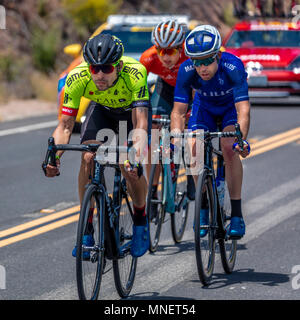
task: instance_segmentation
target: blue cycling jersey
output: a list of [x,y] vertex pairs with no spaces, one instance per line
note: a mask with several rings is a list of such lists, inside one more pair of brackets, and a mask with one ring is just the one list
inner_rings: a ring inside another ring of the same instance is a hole
[[177,79],[174,95],[174,102],[188,103],[192,88],[196,91],[194,101],[199,101],[201,106],[207,110],[222,107],[234,107],[235,103],[249,99],[248,93],[247,74],[245,71],[242,61],[231,53],[223,52],[219,62],[218,70],[212,79],[205,81],[199,76],[190,58],[182,63],[179,69]]

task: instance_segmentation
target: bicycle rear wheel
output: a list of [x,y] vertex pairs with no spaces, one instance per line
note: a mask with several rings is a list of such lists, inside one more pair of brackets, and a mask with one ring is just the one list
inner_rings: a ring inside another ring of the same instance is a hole
[[185,229],[187,221],[188,216],[189,202],[187,198],[187,176],[185,173],[185,168],[184,164],[181,164],[178,170],[178,177],[176,183],[176,189],[174,197],[175,205],[175,212],[171,216],[171,227],[173,239],[175,243],[180,243],[182,239]]
[[[198,180],[196,191],[195,212],[195,222],[194,226],[195,232],[195,249],[197,265],[198,272],[200,280],[203,285],[207,285],[210,281],[213,272],[215,259],[215,250],[216,228],[216,199],[212,183],[212,179],[207,170],[204,169],[201,175],[199,175]],[[203,207],[203,203],[208,203],[208,224],[200,226],[200,212]],[[200,238],[200,230],[203,229],[207,230],[206,236]]]
[[117,221],[116,225],[117,225],[116,231],[118,235],[119,239],[119,251],[120,257],[113,260],[113,270],[116,289],[119,295],[123,298],[128,296],[133,286],[136,272],[137,262],[137,258],[132,257],[130,250],[131,243],[132,237],[133,221],[132,217],[133,217],[132,201],[128,194],[126,190],[126,183],[124,179],[120,184],[120,191],[119,196],[120,210]]
[[[95,300],[98,298],[102,277],[104,262],[104,222],[105,202],[104,195],[98,191],[98,187],[91,184],[86,190],[81,208],[77,234],[76,265],[76,274],[78,294],[80,300]],[[85,238],[87,235],[92,237],[93,241],[88,243],[87,243]]]
[[[236,261],[237,251],[237,240],[232,240],[228,238],[225,233],[225,237],[218,240],[219,243],[220,253],[222,264],[224,271],[228,274],[232,273]],[[224,207],[220,210],[222,210],[222,214],[223,226],[220,226],[225,230],[229,228],[231,212],[231,207],[230,198],[227,185],[225,181]]]
[[[151,168],[149,181],[148,186],[148,190],[146,206],[146,213],[148,218],[149,224],[150,242],[149,251],[153,253],[157,250],[158,245],[165,214],[165,209],[163,204],[164,182],[163,167],[159,164],[152,164]],[[152,188],[154,184],[155,177],[158,173],[159,169],[159,178],[157,188],[157,197],[153,198],[152,195]]]

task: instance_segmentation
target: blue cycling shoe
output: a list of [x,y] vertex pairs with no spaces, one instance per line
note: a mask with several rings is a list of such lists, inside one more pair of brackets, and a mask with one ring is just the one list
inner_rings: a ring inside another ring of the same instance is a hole
[[132,242],[130,250],[133,257],[140,257],[146,253],[149,248],[150,244],[149,228],[148,221],[146,225],[133,225],[133,233]]
[[[83,241],[83,245],[90,247],[94,246],[95,242],[92,235],[84,235]],[[84,251],[83,254],[83,259],[85,260],[89,260],[90,258],[90,252],[88,251]],[[77,250],[77,246],[75,246],[72,252],[72,256],[75,257],[76,257]]]
[[237,239],[238,239],[242,238],[245,234],[245,224],[243,218],[239,217],[232,217],[230,223],[229,230],[228,234],[230,238]]
[[[203,226],[207,226],[209,223],[209,209],[201,209],[200,212],[200,227]],[[204,228],[206,229],[200,229],[200,237],[202,238],[206,236],[208,232],[208,228]]]

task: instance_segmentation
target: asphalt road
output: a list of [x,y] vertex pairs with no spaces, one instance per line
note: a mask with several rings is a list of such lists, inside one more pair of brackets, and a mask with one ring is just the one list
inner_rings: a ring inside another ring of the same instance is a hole
[[[170,221],[165,222],[159,249],[155,254],[147,254],[139,259],[135,283],[129,300],[134,299],[149,300],[153,299],[236,300],[297,300],[300,296],[300,254],[299,245],[300,223],[300,172],[299,168],[300,130],[282,135],[277,135],[300,127],[300,108],[283,106],[253,107],[250,133],[249,137],[257,149],[253,148],[253,156],[243,161],[244,171],[243,198],[243,210],[246,223],[246,235],[240,242],[235,272],[227,276],[223,271],[218,256],[212,283],[207,287],[202,287],[197,274],[194,250],[192,220],[194,205],[190,209],[190,217],[182,244],[174,246],[170,232]],[[64,210],[78,205],[77,188],[77,177],[80,161],[79,154],[70,152],[63,157],[60,176],[53,179],[45,178],[41,169],[41,164],[46,151],[47,139],[53,131],[54,115],[5,123],[0,123],[0,179],[1,183],[0,204],[0,300],[48,300],[77,299],[75,272],[75,259],[70,255],[74,245],[77,225],[76,217],[77,213],[76,209],[69,213]],[[99,299],[119,299],[115,290],[111,271],[105,274]],[[33,125],[41,125],[47,121],[46,128],[27,127]],[[79,135],[73,135],[72,142],[79,142]],[[55,218],[54,213],[67,212],[61,217]],[[24,132],[14,133],[14,129],[22,127]],[[274,136],[274,140],[264,140]],[[52,211],[40,211],[47,208]]]

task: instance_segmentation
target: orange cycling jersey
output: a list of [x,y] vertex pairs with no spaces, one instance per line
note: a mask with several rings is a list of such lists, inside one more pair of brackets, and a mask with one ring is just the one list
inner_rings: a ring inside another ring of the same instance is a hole
[[183,48],[180,54],[180,57],[176,65],[175,65],[170,69],[164,66],[163,65],[159,59],[155,46],[152,46],[152,47],[148,49],[144,52],[140,58],[140,62],[146,67],[147,71],[147,73],[151,72],[157,75],[166,82],[170,85],[174,87],[176,86],[176,80],[178,71],[180,66],[184,61],[188,59],[188,57],[186,57],[184,53],[184,49]]

